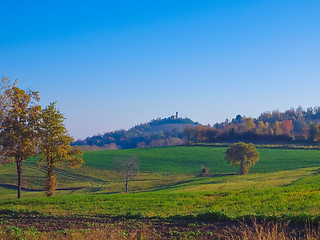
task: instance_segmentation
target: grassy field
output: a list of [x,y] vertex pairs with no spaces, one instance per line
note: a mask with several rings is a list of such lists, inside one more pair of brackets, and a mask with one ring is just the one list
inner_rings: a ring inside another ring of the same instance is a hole
[[[320,150],[258,149],[261,159],[251,170],[250,174],[242,176],[238,175],[238,168],[227,164],[223,157],[227,148],[201,147],[164,147],[157,148],[84,152],[85,165],[79,170],[63,169],[56,170],[59,184],[55,197],[44,197],[43,184],[45,177],[45,169],[36,167],[37,158],[31,158],[24,162],[23,167],[24,171],[22,199],[16,200],[16,173],[14,164],[0,165],[0,238],[9,239],[36,239],[43,234],[43,239],[59,238],[64,239],[73,239],[73,234],[83,238],[85,233],[80,229],[90,227],[85,232],[91,235],[100,234],[115,234],[127,236],[131,232],[130,239],[137,239],[144,234],[155,239],[213,239],[209,236],[216,236],[216,239],[234,229],[234,235],[228,235],[225,239],[236,236],[240,230],[244,235],[251,234],[255,240],[257,236],[273,233],[276,239],[295,239],[302,234],[304,239],[317,239],[320,235],[317,225],[301,229],[301,223],[311,222],[317,224],[320,220]],[[117,169],[116,158],[138,155],[140,172],[133,175],[129,185],[130,194],[125,194],[124,176]],[[272,219],[278,222],[273,225],[261,222],[256,225],[235,222],[253,218],[265,220]],[[210,169],[210,174],[206,177],[197,177],[202,165]],[[133,231],[132,225],[144,226],[142,231]],[[218,221],[224,221],[223,226],[212,226]],[[105,230],[117,225],[114,231]],[[288,222],[300,224],[288,226]],[[211,220],[209,226],[204,223]],[[200,225],[192,222],[201,221]],[[211,230],[221,228],[221,231]],[[65,232],[65,228],[72,229]],[[51,223],[45,224],[50,219]],[[130,219],[136,219],[132,223]]]
[[[112,214],[141,213],[147,216],[155,216],[159,214],[166,216],[181,214],[200,213],[204,211],[216,211],[225,213],[231,216],[239,216],[247,214],[281,214],[285,213],[319,215],[320,203],[319,182],[320,151],[312,150],[259,149],[261,157],[259,162],[252,168],[251,174],[244,176],[237,175],[237,168],[227,164],[224,158],[225,148],[183,147],[167,147],[161,148],[104,151],[96,152],[85,152],[84,157],[86,164],[79,170],[64,169],[57,172],[59,184],[58,196],[51,198],[37,198],[43,195],[42,186],[45,175],[44,169],[36,167],[37,158],[32,158],[24,163],[23,197],[27,199],[4,201],[15,198],[17,190],[9,186],[15,184],[16,173],[14,164],[5,165],[0,167],[0,177],[2,185],[0,189],[0,209],[4,208],[46,211],[62,214],[74,213],[89,214]],[[115,163],[118,157],[135,155],[139,157],[140,173],[135,175],[130,183],[129,189],[136,194],[122,194],[124,187],[122,175],[116,171],[117,167]],[[203,178],[196,177],[202,164],[210,169],[210,176]]]
[[[226,148],[198,147],[164,147],[160,148],[151,148],[107,151],[93,152],[86,152],[84,158],[88,167],[95,167],[100,169],[115,170],[114,159],[118,157],[134,155],[139,156],[140,162],[140,170],[143,171],[162,172],[197,174],[202,166],[200,165],[204,165],[210,169],[215,173],[237,173],[238,168],[230,165],[224,160]],[[319,166],[320,151],[312,150],[298,150],[276,149],[258,149],[261,156],[260,160],[252,170],[251,172],[259,173],[271,172],[283,170],[297,169],[298,168]]]
[[[58,188],[57,195],[62,195],[78,193],[118,193],[124,191],[123,175],[117,171],[116,158],[135,155],[139,157],[139,165],[140,173],[133,177],[129,187],[132,192],[151,191],[170,188],[177,185],[182,186],[187,182],[195,184],[186,189],[186,191],[205,189],[212,190],[225,189],[226,182],[229,189],[240,190],[242,185],[250,184],[244,179],[244,183],[236,184],[235,180],[239,176],[233,176],[238,173],[238,168],[230,165],[224,160],[225,148],[201,147],[164,147],[158,148],[102,151],[94,152],[84,152],[84,159],[86,163],[81,169],[73,170],[65,168],[57,170],[57,176],[59,184]],[[257,174],[272,173],[270,176],[278,175],[281,180],[273,180],[276,187],[280,184],[288,184],[292,181],[301,178],[299,169],[305,168],[316,167],[320,165],[320,151],[314,150],[261,149],[259,149],[261,157],[259,162],[251,169],[251,173]],[[23,197],[36,197],[45,195],[42,190],[45,177],[45,169],[36,167],[37,158],[31,158],[23,163]],[[15,164],[9,164],[0,166],[0,200],[14,199],[16,195],[15,185],[17,180]],[[199,182],[195,177],[203,165],[210,169],[210,176],[208,182]],[[254,187],[260,187],[265,185],[267,176],[261,176],[257,175],[256,184],[250,183]],[[281,173],[277,173],[278,171],[293,170],[295,172]]]

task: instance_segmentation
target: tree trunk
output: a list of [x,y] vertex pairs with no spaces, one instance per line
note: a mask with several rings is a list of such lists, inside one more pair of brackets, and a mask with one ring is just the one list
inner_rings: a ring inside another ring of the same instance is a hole
[[21,159],[16,159],[17,170],[18,176],[18,199],[22,198],[21,197],[21,192],[22,176],[22,172],[21,161],[22,163]]
[[241,175],[245,175],[246,172],[245,171],[244,163],[242,160],[240,164],[240,169],[239,174]]
[[54,167],[51,163],[48,167],[47,165],[47,176],[45,188],[46,192],[46,196],[53,196],[55,194],[55,190],[57,186],[57,182],[55,174]]
[[126,193],[128,193],[128,187],[129,177],[126,177],[126,187],[125,185],[126,189]]

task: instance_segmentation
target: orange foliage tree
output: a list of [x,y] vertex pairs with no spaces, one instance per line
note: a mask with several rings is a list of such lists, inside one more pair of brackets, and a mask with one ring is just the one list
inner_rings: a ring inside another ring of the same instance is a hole
[[70,145],[73,139],[68,133],[63,123],[64,119],[63,115],[55,107],[55,103],[52,103],[44,109],[41,114],[41,119],[42,119],[39,130],[40,142],[39,146],[41,155],[38,165],[40,166],[44,161],[46,164],[47,172],[46,176],[45,191],[47,196],[53,196],[58,183],[56,178],[55,169],[57,168],[61,168],[63,163],[67,163],[69,167],[74,168],[79,168],[84,163],[81,157],[82,151],[78,148],[74,148]]
[[38,92],[32,91],[25,91],[15,86],[9,88],[5,91],[7,103],[5,113],[2,117],[1,122],[1,129],[0,136],[3,155],[8,158],[13,158],[16,163],[18,178],[18,198],[21,198],[22,172],[22,162],[26,159],[37,154],[36,149],[38,142],[38,137],[37,130],[39,126],[40,120],[41,107],[35,103],[39,101]]

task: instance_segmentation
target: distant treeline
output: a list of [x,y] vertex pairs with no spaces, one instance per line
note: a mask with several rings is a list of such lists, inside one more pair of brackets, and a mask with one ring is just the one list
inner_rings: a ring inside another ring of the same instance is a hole
[[233,119],[211,125],[202,125],[187,118],[177,118],[173,116],[168,118],[160,119],[155,119],[147,123],[137,125],[128,130],[119,130],[89,137],[83,140],[76,141],[73,145],[78,145],[82,146],[83,150],[94,150],[121,149],[150,147],[163,146],[173,146],[194,143],[229,143],[241,141],[262,144],[291,144],[314,145],[320,140],[320,107],[308,108],[305,110],[301,107],[281,112],[277,110],[270,112],[264,112],[258,118],[254,118],[238,115]]
[[128,130],[119,130],[102,134],[96,135],[92,137],[88,137],[83,140],[78,140],[72,144],[75,145],[80,145],[83,150],[97,150],[118,149],[141,148],[145,147],[168,146],[174,146],[183,144],[184,134],[184,128],[187,126],[195,126],[199,124],[188,118],[176,118],[173,116],[171,117],[162,119],[158,118],[144,124],[140,124],[135,126]]
[[212,126],[208,126],[200,125],[194,128],[187,127],[185,130],[185,134],[186,142],[201,143],[230,142],[235,142],[240,141],[260,143],[289,143],[314,144],[320,140],[320,127],[319,123],[320,119],[320,107],[304,109],[300,107],[296,109],[291,109],[284,112],[276,111],[262,113],[258,118],[245,117],[238,114],[234,119],[219,123],[217,123]]

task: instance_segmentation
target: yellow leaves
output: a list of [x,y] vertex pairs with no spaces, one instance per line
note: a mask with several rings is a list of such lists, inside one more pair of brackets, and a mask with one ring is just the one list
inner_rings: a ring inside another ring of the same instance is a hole
[[314,134],[314,141],[319,142],[320,140],[320,123],[319,123],[315,125],[315,130],[316,130]]
[[63,116],[60,111],[55,108],[55,103],[51,103],[51,104],[42,110],[41,117],[42,119],[39,130],[39,135],[41,140],[40,147],[41,153],[44,158],[50,157],[51,161],[47,163],[47,167],[53,166],[56,167],[61,167],[63,162],[67,163],[70,168],[79,168],[85,162],[78,156],[82,156],[82,151],[78,148],[72,148],[70,145],[74,139],[68,134],[63,122],[65,118]]
[[[40,105],[35,104],[39,99],[39,93],[36,91],[26,91],[16,86],[16,83],[11,84],[7,78],[3,78],[0,87],[0,118],[0,145],[5,151],[7,158],[14,157],[16,162],[20,162],[31,156],[38,154],[36,149],[39,148],[41,156],[37,166],[39,166],[46,161],[48,171],[50,170],[53,175],[49,175],[52,179],[55,178],[54,173],[54,168],[63,166],[63,162],[74,168],[78,168],[84,163],[81,157],[82,151],[70,146],[73,139],[68,133],[63,123],[64,119],[63,115],[55,107],[55,103],[51,103],[49,106],[42,110]],[[53,193],[56,185],[51,183],[52,189]],[[5,103],[5,109],[4,106],[2,103]]]
[[74,169],[80,168],[85,162],[84,162],[82,158],[78,157],[76,157],[74,158],[69,160],[68,163],[68,167]]
[[82,151],[79,147],[75,146],[77,147],[73,147],[69,153],[70,160],[69,158],[68,162],[68,166],[71,168],[79,168],[85,163],[81,157],[79,157],[83,155],[83,153]]
[[244,129],[244,131],[252,131],[256,126],[253,119],[250,117],[249,118],[245,118],[244,121],[243,125]]
[[36,154],[37,136],[35,129],[38,124],[40,117],[41,106],[35,105],[32,100],[38,101],[38,96],[30,92],[32,91],[27,92],[17,87],[15,82],[12,87],[8,87],[5,92],[7,102],[6,111],[3,118],[1,122],[1,145],[10,150],[5,153],[9,157],[22,158],[23,160],[31,156]]

